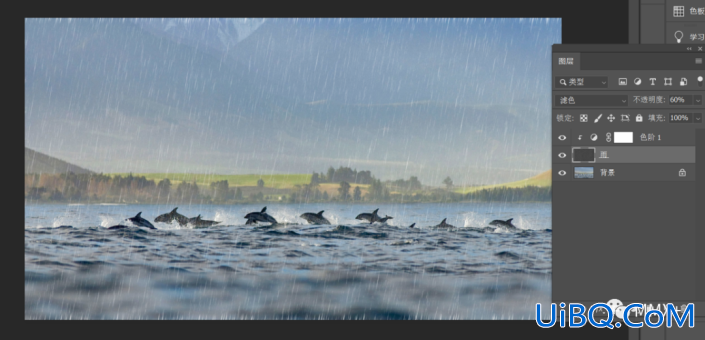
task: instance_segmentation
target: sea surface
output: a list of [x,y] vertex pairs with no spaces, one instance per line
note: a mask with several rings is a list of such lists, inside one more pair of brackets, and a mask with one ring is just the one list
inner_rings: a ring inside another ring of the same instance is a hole
[[[551,292],[551,203],[454,203],[450,204],[267,204],[267,212],[283,225],[245,226],[244,214],[261,210],[264,205],[181,205],[177,212],[188,216],[223,222],[210,228],[196,229],[175,224],[153,223],[157,230],[136,227],[118,230],[106,229],[115,224],[133,225],[125,219],[139,213],[152,223],[157,215],[171,211],[175,206],[153,205],[25,205],[25,319],[472,319],[535,319],[535,303],[549,304]],[[354,220],[355,215],[377,209],[379,215],[394,217],[383,224]],[[333,225],[310,225],[299,217],[302,213],[321,211]],[[513,218],[518,230],[484,229],[493,220]],[[456,228],[449,230],[432,229],[444,219]]]

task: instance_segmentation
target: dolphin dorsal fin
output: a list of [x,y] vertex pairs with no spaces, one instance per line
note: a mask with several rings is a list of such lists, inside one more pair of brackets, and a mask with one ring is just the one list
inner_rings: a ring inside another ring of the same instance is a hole
[[318,212],[317,215],[322,217],[322,215],[324,211],[323,209],[322,211]]
[[441,225],[445,225],[446,223],[447,218],[444,218],[441,223]]
[[371,213],[373,214],[377,214],[377,213],[379,209],[380,208],[376,209]]
[[266,208],[267,210],[266,206],[261,210],[261,214],[262,213],[266,212]]
[[141,213],[140,211],[139,213],[135,215],[135,218],[140,218],[141,216],[140,217]]
[[510,222],[514,219],[512,218],[509,219],[505,221],[508,223],[512,223]]
[[201,215],[200,213],[197,217],[197,220],[200,220],[201,219]]
[[414,228],[414,227],[416,223],[413,223],[413,224],[408,227],[410,228]]
[[176,208],[175,208],[170,212],[172,213],[176,213],[176,212],[178,208],[177,206]]

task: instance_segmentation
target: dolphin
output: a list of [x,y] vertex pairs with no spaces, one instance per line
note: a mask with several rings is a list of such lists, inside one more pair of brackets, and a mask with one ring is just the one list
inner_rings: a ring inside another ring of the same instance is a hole
[[197,217],[191,218],[188,219],[188,223],[194,226],[195,227],[206,227],[221,223],[220,221],[204,220],[201,219],[200,213]]
[[494,220],[488,224],[491,226],[493,226],[502,227],[508,229],[517,229],[517,227],[513,225],[511,221],[514,219],[512,218],[509,219],[505,221],[501,220]]
[[362,213],[356,216],[356,219],[370,221],[368,222],[372,223],[381,219],[377,214],[377,211],[380,209],[376,209],[371,213]]
[[414,227],[416,223],[414,223],[410,225],[409,228],[414,228]]
[[455,226],[451,225],[446,223],[447,218],[444,218],[441,222],[441,223],[432,227],[433,228],[455,228]]
[[323,217],[323,212],[325,211],[321,211],[317,213],[305,213],[300,216],[302,218],[306,220],[311,224],[331,224],[327,219]]
[[[384,218],[380,218],[375,221],[375,222],[379,222],[384,223],[388,220],[391,219],[393,219],[393,217],[387,215],[386,214]],[[371,223],[373,223],[372,221]]]
[[277,224],[278,222],[271,216],[266,213],[266,206],[259,212],[253,212],[249,213],[244,217],[248,220],[246,224],[253,224],[259,222],[268,222],[272,224]]
[[185,216],[178,213],[177,212],[178,207],[173,209],[170,213],[163,214],[156,217],[154,221],[157,222],[161,222],[165,223],[170,224],[175,220],[177,221],[179,225],[183,226],[187,224],[190,220]]
[[147,220],[141,217],[141,212],[140,212],[134,217],[133,217],[126,219],[130,221],[133,223],[138,226],[145,227],[151,229],[157,229]]

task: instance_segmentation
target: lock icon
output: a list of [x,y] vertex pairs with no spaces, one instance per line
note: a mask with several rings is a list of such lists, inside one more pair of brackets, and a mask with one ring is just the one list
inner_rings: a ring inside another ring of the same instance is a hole
[[686,177],[686,170],[684,169],[680,169],[679,173],[679,177]]
[[643,122],[643,118],[641,114],[637,114],[636,118],[636,122]]

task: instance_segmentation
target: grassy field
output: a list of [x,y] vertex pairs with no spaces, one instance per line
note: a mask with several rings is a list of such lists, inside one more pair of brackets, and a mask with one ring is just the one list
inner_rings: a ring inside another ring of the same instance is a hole
[[463,188],[459,188],[453,191],[464,194],[484,189],[488,189],[500,187],[517,188],[529,186],[547,187],[551,186],[552,176],[551,170],[549,170],[532,177],[518,181],[500,184],[482,186]]
[[[263,179],[265,187],[279,189],[290,189],[299,184],[307,184],[310,182],[311,174],[285,174],[263,175],[256,175],[252,174],[246,175],[230,175],[208,174],[169,173],[168,173],[133,173],[132,176],[143,176],[150,180],[159,181],[168,178],[172,183],[172,185],[177,185],[181,182],[185,181],[191,183],[195,180],[199,186],[208,186],[213,182],[227,180],[230,187],[252,186],[256,186],[259,178]],[[122,177],[129,175],[125,173],[113,173],[107,175],[114,176],[121,175]]]

